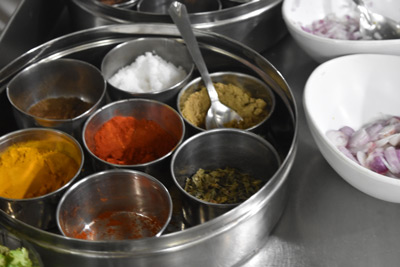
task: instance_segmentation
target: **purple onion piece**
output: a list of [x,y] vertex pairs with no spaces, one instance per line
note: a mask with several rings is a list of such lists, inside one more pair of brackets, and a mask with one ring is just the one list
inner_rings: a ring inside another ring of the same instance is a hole
[[388,169],[393,173],[395,174],[399,174],[400,172],[400,161],[395,148],[390,146],[385,149],[384,154],[387,164]]
[[383,128],[384,127],[382,123],[380,122],[376,122],[378,123],[374,123],[368,126],[366,129],[367,132],[370,137],[370,139],[375,141],[376,140],[378,139],[378,135],[379,133]]
[[[389,116],[384,119],[376,120],[355,131],[351,127],[347,126],[342,127],[338,130],[327,131],[327,136],[330,136],[330,139],[344,155],[361,165],[377,173],[391,177],[400,178],[400,116]],[[347,146],[345,141],[347,136]]]
[[348,126],[345,126],[339,129],[339,131],[340,131],[346,135],[346,136],[351,137],[355,132],[356,131],[352,128]]
[[369,167],[369,169],[380,174],[385,174],[388,170],[388,169],[384,161],[383,154],[381,153],[375,153],[369,160],[369,162],[367,166]]
[[350,148],[355,149],[361,148],[367,144],[370,140],[370,138],[367,132],[364,128],[360,128],[362,129],[358,130],[350,137],[348,145]]
[[338,146],[337,148],[346,156],[358,164],[359,164],[358,160],[356,158],[347,148],[342,146]]
[[336,146],[347,146],[347,145],[349,138],[347,135],[340,131],[336,130],[331,130],[327,132],[326,135],[331,142]]

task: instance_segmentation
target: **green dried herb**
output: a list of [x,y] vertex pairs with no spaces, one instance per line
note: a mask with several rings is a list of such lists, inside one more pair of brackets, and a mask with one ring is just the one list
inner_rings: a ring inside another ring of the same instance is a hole
[[242,173],[236,169],[227,167],[224,169],[208,170],[200,169],[191,177],[186,179],[185,190],[190,194],[204,201],[221,204],[234,204],[243,202],[259,190],[263,184],[262,180],[255,179],[248,174]]
[[33,266],[32,262],[29,257],[29,253],[27,249],[24,247],[17,248],[12,250],[5,246],[1,245],[0,246],[0,266],[3,267],[31,267]]

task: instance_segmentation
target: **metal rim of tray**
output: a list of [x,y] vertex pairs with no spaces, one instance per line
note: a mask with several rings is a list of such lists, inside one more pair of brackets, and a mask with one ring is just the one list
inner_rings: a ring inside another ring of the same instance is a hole
[[[195,28],[200,28],[213,26],[215,24],[228,24],[232,21],[239,21],[251,17],[256,16],[261,13],[274,7],[281,4],[284,0],[250,0],[249,2],[240,4],[240,5],[214,11],[198,13],[193,13],[189,15],[191,21]],[[166,14],[161,14],[142,12],[133,10],[117,8],[99,3],[99,1],[93,0],[72,0],[73,3],[90,13],[94,14],[99,17],[103,17],[115,22],[116,23],[136,22],[134,21],[143,22],[148,22],[150,23],[155,22],[168,23],[172,22],[171,18]]]
[[[277,201],[280,206],[277,211],[271,210],[274,214],[270,221],[265,226],[264,235],[269,233],[277,222],[284,209],[285,187],[287,183],[287,178],[295,157],[297,146],[297,108],[290,89],[284,78],[280,74],[268,61],[255,51],[237,42],[218,34],[210,32],[195,30],[196,35],[203,47],[228,55],[250,68],[262,78],[282,99],[289,111],[293,124],[294,131],[290,146],[284,158],[280,167],[271,180],[257,193],[245,202],[232,210],[212,220],[185,230],[164,235],[154,238],[130,241],[98,242],[91,242],[71,239],[35,228],[12,218],[0,210],[0,224],[20,237],[33,243],[41,249],[51,248],[58,252],[72,255],[77,254],[91,258],[146,257],[157,255],[161,257],[165,254],[189,250],[208,240],[215,238],[220,242],[219,238],[226,239],[226,233],[233,229],[242,231],[241,225],[249,226],[247,222],[257,215],[260,210],[270,206]],[[0,94],[4,89],[7,83],[13,76],[25,67],[41,60],[50,60],[62,57],[71,53],[81,51],[92,46],[99,46],[118,43],[136,36],[158,36],[181,37],[175,25],[151,23],[138,24],[110,25],[72,33],[50,41],[32,49],[13,61],[0,71]],[[257,248],[253,247],[245,247],[243,253],[238,253],[237,257],[243,257],[255,252]],[[239,260],[234,257],[229,263],[236,264]],[[225,255],[215,255],[217,260],[222,260]],[[228,47],[228,50],[221,47]],[[265,237],[261,237],[265,242]]]

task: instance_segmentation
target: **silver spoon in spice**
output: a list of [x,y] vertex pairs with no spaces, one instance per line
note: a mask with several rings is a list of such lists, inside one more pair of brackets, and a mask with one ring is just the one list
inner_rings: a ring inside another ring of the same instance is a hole
[[218,97],[218,94],[213,84],[205,63],[195,36],[193,32],[187,11],[185,5],[179,2],[175,1],[170,6],[168,11],[172,19],[179,30],[185,42],[195,64],[201,76],[205,86],[207,89],[209,97],[211,101],[211,105],[206,115],[205,122],[206,129],[223,128],[228,123],[235,121],[240,121],[242,120],[241,116],[232,109],[221,103]]

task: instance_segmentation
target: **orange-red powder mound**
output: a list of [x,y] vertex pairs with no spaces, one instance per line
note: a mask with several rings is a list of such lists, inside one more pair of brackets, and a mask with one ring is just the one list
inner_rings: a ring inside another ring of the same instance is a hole
[[100,158],[113,164],[130,165],[146,163],[157,159],[163,156],[173,149],[179,141],[154,121],[143,119],[139,120],[133,117],[116,116],[104,123],[94,137],[95,143],[95,149],[94,153]]

